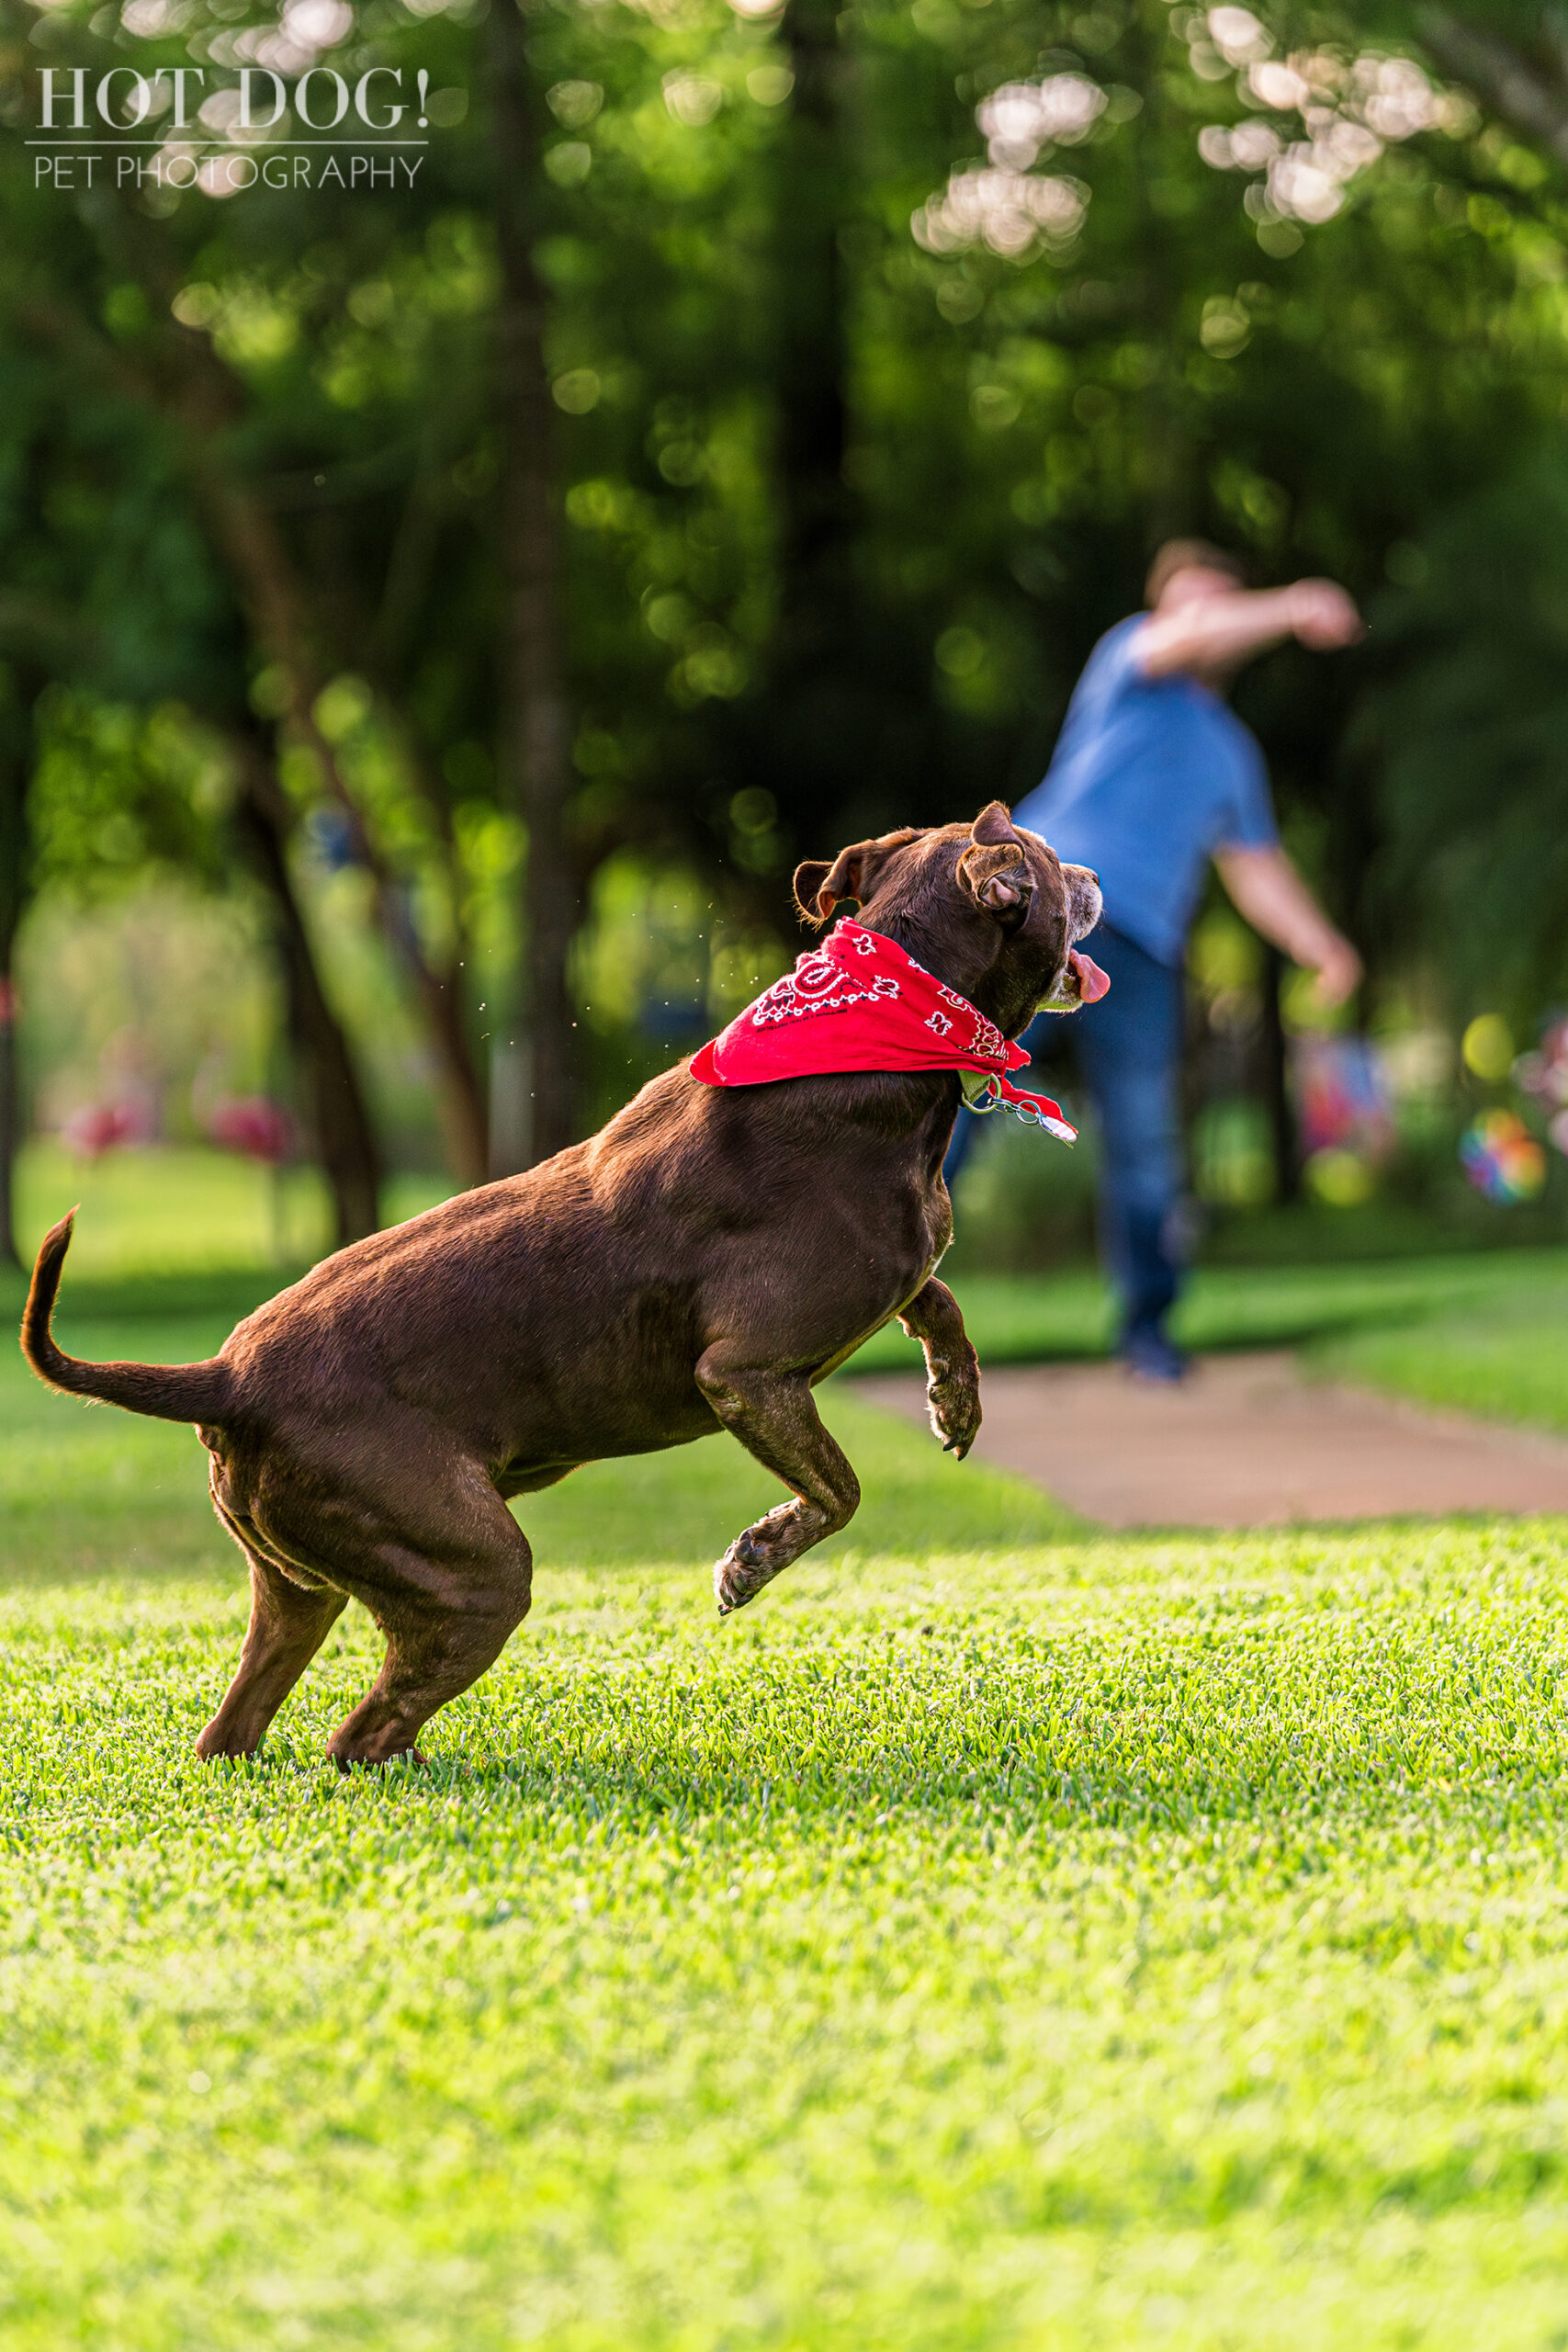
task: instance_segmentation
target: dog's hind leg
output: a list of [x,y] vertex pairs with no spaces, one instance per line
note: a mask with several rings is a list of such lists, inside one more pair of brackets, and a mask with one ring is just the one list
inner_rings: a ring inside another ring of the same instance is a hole
[[248,1557],[252,1584],[251,1615],[240,1664],[220,1707],[197,1738],[197,1754],[204,1759],[254,1755],[280,1705],[315,1655],[348,1598],[347,1594],[313,1582],[309,1588],[287,1576],[214,1495],[220,1515]]
[[[406,1753],[423,1762],[415,1741],[423,1725],[443,1706],[470,1686],[491,1666],[528,1610],[526,1566],[532,1559],[520,1531],[522,1585],[516,1570],[505,1585],[454,1602],[428,1590],[418,1573],[405,1574],[393,1589],[394,1556],[389,1551],[378,1564],[380,1598],[370,1605],[388,1643],[382,1668],[370,1692],[344,1720],[329,1744],[329,1752],[343,1771],[357,1763],[380,1764]],[[415,1571],[425,1565],[409,1560],[405,1567]]]
[[388,1640],[383,1666],[370,1691],[342,1723],[328,1746],[341,1770],[417,1753],[417,1735],[437,1710],[472,1684],[493,1662],[529,1608],[532,1558],[528,1543],[479,1464],[421,1445],[417,1433],[405,1428],[399,1451],[379,1445],[360,1474],[324,1494],[316,1478],[296,1484],[285,1473],[255,1507],[262,1533],[288,1554],[315,1565],[368,1610]]
[[858,1507],[861,1488],[852,1465],[818,1417],[807,1374],[739,1363],[721,1344],[709,1349],[696,1366],[695,1380],[719,1419],[756,1459],[794,1490],[794,1499],[774,1509],[738,1536],[714,1568],[714,1585],[721,1616],[742,1606],[804,1552],[847,1523]]

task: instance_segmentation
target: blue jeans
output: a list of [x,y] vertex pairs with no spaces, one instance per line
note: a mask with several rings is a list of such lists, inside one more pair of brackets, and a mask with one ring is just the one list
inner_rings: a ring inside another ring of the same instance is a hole
[[[1179,1290],[1179,1211],[1183,1183],[1179,1092],[1184,1019],[1183,972],[1158,962],[1131,939],[1102,924],[1088,945],[1112,982],[1104,999],[1068,1016],[1039,1014],[1021,1041],[1032,1053],[1043,1054],[1064,1021],[1101,1129],[1100,1229],[1102,1253],[1122,1303],[1122,1340],[1137,1330],[1159,1330]],[[962,1109],[943,1169],[950,1184],[962,1166],[983,1119]],[[1025,1071],[1020,1083],[1030,1087],[1033,1073]]]

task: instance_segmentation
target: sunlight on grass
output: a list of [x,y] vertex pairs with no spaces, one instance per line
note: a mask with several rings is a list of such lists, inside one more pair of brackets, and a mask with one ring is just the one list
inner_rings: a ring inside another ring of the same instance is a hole
[[1327,1374],[1390,1391],[1433,1406],[1561,1431],[1568,1430],[1568,1281],[1560,1272],[1475,1302],[1466,1312],[1438,1316],[1405,1326],[1365,1331],[1314,1349],[1313,1361]]
[[[15,1363],[0,1368],[7,1731],[0,1759],[0,2328],[19,2351],[250,2352],[263,2345],[448,2352],[697,2352],[1240,2347],[1240,2352],[1524,2352],[1556,2340],[1567,2251],[1568,1979],[1564,1530],[1556,1522],[1208,1540],[1097,1540],[1031,1491],[829,1390],[824,1403],[866,1480],[860,1518],[731,1622],[714,1617],[708,1565],[770,1485],[727,1439],[585,1473],[521,1508],[539,1556],[536,1609],[491,1675],[430,1727],[431,1770],[338,1781],[322,1744],[374,1673],[379,1644],[363,1611],[346,1613],[251,1767],[201,1769],[190,1743],[231,1672],[245,1612],[239,1560],[209,1520],[193,1434],[50,1397]],[[79,1326],[77,1342],[200,1355],[222,1328],[188,1319]]]
[[498,2347],[982,2346],[1514,2346],[1548,2343],[1568,2247],[1561,2154],[1568,2095],[1568,1930],[1562,1907],[1562,1535],[1530,1529],[1350,1539],[1072,1546],[803,1567],[730,1626],[713,1620],[698,1567],[560,1572],[497,1670],[432,1731],[433,1770],[342,1785],[321,1763],[321,1739],[374,1669],[368,1624],[346,1619],[255,1767],[204,1772],[188,1745],[229,1665],[242,1617],[237,1592],[148,1583],[17,1594],[0,1607],[12,1678],[0,1844],[6,1997],[0,2021],[8,2345],[107,2340],[141,2352],[275,2342]]

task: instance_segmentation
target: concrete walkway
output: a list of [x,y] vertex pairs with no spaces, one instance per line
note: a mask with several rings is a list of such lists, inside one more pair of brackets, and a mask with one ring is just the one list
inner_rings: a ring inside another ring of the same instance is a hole
[[[1303,1379],[1291,1352],[1271,1351],[1203,1358],[1179,1386],[1146,1386],[1111,1364],[1000,1367],[982,1373],[984,1422],[974,1457],[1024,1475],[1083,1514],[1112,1528],[1145,1526],[1249,1527],[1298,1521],[1468,1511],[1568,1512],[1568,1442],[1406,1406],[1368,1394]],[[927,1418],[921,1378],[896,1374],[855,1381],[855,1393],[917,1421]]]

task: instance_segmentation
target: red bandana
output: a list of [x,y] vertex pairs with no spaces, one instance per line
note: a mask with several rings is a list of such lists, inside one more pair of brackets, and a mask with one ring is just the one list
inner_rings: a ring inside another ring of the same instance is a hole
[[794,973],[783,977],[691,1059],[692,1076],[711,1086],[746,1086],[805,1075],[949,1069],[976,1071],[989,1080],[977,1108],[1016,1107],[1066,1142],[1077,1138],[1055,1101],[1013,1088],[1005,1073],[1028,1065],[1031,1057],[1010,1042],[964,996],[937,980],[890,938],[841,919],[821,945],[800,956]]

